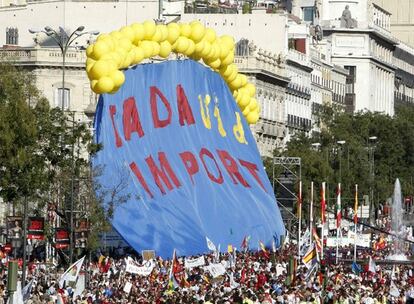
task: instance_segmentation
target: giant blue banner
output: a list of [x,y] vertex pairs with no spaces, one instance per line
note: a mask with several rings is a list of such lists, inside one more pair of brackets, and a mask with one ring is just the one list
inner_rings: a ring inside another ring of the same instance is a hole
[[95,140],[103,146],[94,158],[93,165],[100,173],[97,178],[100,185],[98,194],[105,197],[106,207],[114,209],[112,225],[132,247],[138,251],[145,249],[155,249],[158,255],[169,258],[175,248],[180,256],[207,252],[206,237],[224,249],[229,243],[238,248],[245,236],[251,235],[250,248],[257,248],[259,240],[268,245],[285,232],[284,227],[271,185],[266,175],[255,141],[245,120],[222,77],[210,69],[192,60],[183,60],[141,65],[125,71],[126,80],[122,88],[114,95],[105,94],[100,97],[95,118]]

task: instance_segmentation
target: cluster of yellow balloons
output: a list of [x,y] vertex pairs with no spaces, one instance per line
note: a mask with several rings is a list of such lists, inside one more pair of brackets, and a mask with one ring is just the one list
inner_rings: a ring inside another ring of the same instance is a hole
[[146,21],[142,23],[135,23],[129,26],[124,26],[120,30],[105,34],[99,35],[95,43],[89,46],[86,50],[87,57],[86,70],[91,83],[91,87],[94,92],[99,94],[106,93],[115,93],[125,81],[125,76],[121,70],[140,63],[145,59],[157,56],[167,59],[171,52],[183,54],[197,61],[201,59],[216,72],[220,73],[229,86],[238,105],[249,124],[255,124],[259,118],[260,108],[255,96],[255,86],[248,81],[246,76],[239,73],[234,61],[235,42],[233,38],[227,35],[218,37],[213,29],[204,27],[199,21],[194,21],[188,24],[184,23],[157,24],[153,21]]

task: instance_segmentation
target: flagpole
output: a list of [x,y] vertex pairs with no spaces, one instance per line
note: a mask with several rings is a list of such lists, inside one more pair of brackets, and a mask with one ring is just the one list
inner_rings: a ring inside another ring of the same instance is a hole
[[325,198],[325,182],[322,182],[322,195],[321,214],[322,224],[321,235],[322,233],[321,238],[322,239],[321,246],[321,260],[325,259],[324,258],[324,235],[325,217],[325,203],[326,205]]
[[298,256],[300,259],[300,252],[301,234],[302,224],[301,226],[302,216],[302,181],[299,181],[299,187],[298,206],[298,216],[299,220],[298,231]]
[[314,184],[312,180],[311,185],[310,202],[310,235],[310,242],[312,245],[313,237],[313,190]]
[[356,262],[357,248],[356,244],[357,234],[357,229],[358,205],[358,186],[359,185],[355,184],[355,199],[354,216],[354,233],[355,231],[354,238],[354,262]]
[[339,235],[340,225],[341,199],[341,183],[338,183],[337,196],[337,205],[336,220],[337,224],[336,238],[336,264],[338,264],[339,245]]

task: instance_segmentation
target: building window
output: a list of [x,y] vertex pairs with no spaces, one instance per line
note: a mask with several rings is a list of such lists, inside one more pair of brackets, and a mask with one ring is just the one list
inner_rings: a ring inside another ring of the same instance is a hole
[[68,110],[70,105],[70,89],[66,88],[57,88],[55,94],[55,106],[60,108],[61,109],[62,109],[62,105],[64,101],[64,110]]
[[303,16],[303,20],[309,22],[313,23],[315,14],[315,7],[302,7]]
[[18,45],[18,29],[16,28],[6,28],[6,44],[9,45]]

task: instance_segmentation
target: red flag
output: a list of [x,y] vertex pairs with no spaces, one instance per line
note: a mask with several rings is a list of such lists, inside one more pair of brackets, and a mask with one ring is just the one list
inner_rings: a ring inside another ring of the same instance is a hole
[[326,222],[326,209],[325,192],[325,182],[322,183],[321,196],[321,216],[322,224],[325,224]]
[[339,183],[338,182],[338,186],[336,194],[337,194],[337,203],[336,220],[336,225],[337,229],[339,229],[341,225],[341,220],[342,216],[341,211],[341,184]]

